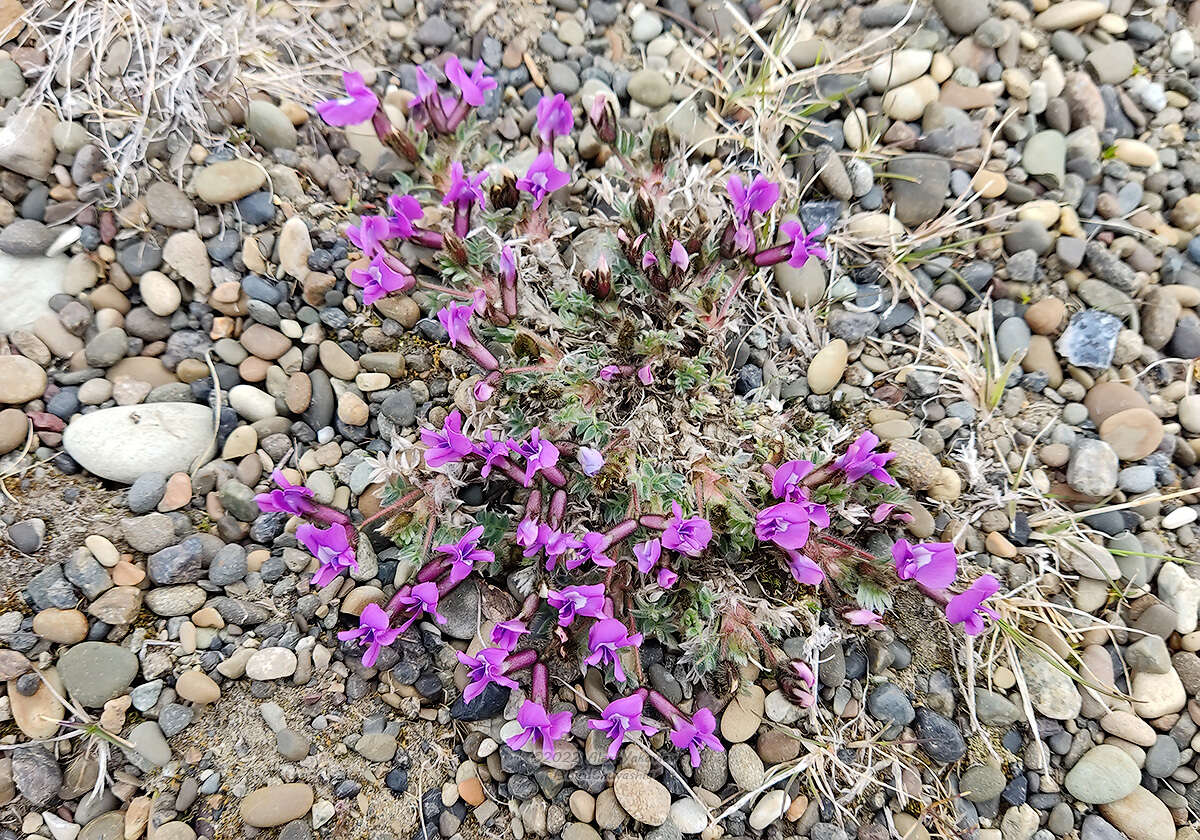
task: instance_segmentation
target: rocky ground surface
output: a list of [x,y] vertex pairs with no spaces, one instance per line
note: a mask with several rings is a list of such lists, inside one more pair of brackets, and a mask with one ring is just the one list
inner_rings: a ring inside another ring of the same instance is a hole
[[[261,514],[253,498],[280,464],[325,502],[366,516],[378,509],[377,459],[462,400],[467,363],[446,349],[425,297],[393,295],[366,309],[347,280],[346,223],[389,192],[398,161],[368,133],[326,129],[305,102],[229,99],[210,113],[229,141],[216,147],[153,143],[134,197],[112,207],[100,123],[63,120],[24,92],[45,69],[45,48],[10,30],[0,61],[0,404],[4,600],[0,608],[0,838],[390,837],[755,837],[1195,840],[1200,798],[1199,532],[1200,374],[1200,3],[1147,0],[934,0],[933,6],[817,0],[798,18],[786,4],[745,3],[796,101],[826,103],[789,116],[787,177],[811,185],[800,217],[829,224],[837,262],[775,269],[784,329],[753,327],[731,342],[731,368],[743,399],[780,401],[872,429],[895,451],[917,537],[942,535],[1003,580],[1023,629],[1071,666],[1063,671],[1031,648],[972,648],[972,668],[920,603],[885,631],[831,639],[821,652],[819,711],[801,715],[766,673],[744,667],[731,687],[694,683],[657,642],[640,651],[652,685],[681,705],[714,708],[727,753],[708,753],[696,771],[669,746],[624,746],[615,762],[584,721],[551,762],[502,744],[520,695],[490,694],[468,709],[456,700],[466,678],[453,653],[477,641],[480,590],[465,585],[443,606],[449,625],[420,624],[369,668],[334,636],[397,575],[395,547],[322,590],[309,586],[311,564],[281,515]],[[545,91],[581,98],[611,88],[632,121],[666,122],[699,157],[736,158],[756,119],[752,104],[714,110],[713,60],[756,50],[724,2],[453,4],[389,0],[368,49],[353,58],[377,91],[414,87],[414,65],[456,54],[485,62],[500,83],[481,111],[490,141],[513,157],[530,148],[531,107]],[[579,184],[600,177],[608,156],[587,129],[561,146]],[[595,671],[558,696],[583,710],[610,697]],[[586,227],[582,188],[557,199],[556,211]],[[360,37],[336,10],[317,19],[345,44]],[[871,765],[852,784],[837,765]],[[224,400],[214,434],[214,376]],[[810,640],[778,639],[790,656]]]

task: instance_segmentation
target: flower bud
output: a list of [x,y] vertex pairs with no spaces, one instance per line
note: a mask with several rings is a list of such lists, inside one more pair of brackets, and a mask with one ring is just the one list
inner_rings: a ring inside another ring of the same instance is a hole
[[452,261],[458,265],[465,266],[468,262],[468,254],[463,240],[454,234],[446,233],[444,236],[444,249]]
[[651,160],[654,164],[659,165],[663,164],[670,157],[671,151],[671,141],[669,130],[664,126],[660,126],[654,130],[651,136],[649,150]]
[[654,208],[651,201],[644,192],[639,192],[635,201],[633,209],[634,217],[640,229],[645,230],[649,230],[653,225],[655,218]]
[[598,300],[608,299],[612,294],[611,270],[603,254],[601,254],[595,269],[585,270],[582,274],[582,285],[587,292]]
[[731,259],[739,255],[739,250],[735,240],[736,229],[732,221],[726,228],[722,234],[719,245],[719,253],[722,258],[727,259]]
[[506,209],[514,209],[520,201],[520,194],[516,187],[516,177],[511,171],[505,171],[501,180],[490,188],[491,207]]
[[419,152],[411,137],[407,133],[396,130],[390,130],[382,139],[384,143],[402,158],[414,163],[419,160]]
[[592,106],[589,110],[589,121],[601,142],[611,144],[615,142],[617,135],[617,118],[615,108],[609,97],[602,93],[594,95]]

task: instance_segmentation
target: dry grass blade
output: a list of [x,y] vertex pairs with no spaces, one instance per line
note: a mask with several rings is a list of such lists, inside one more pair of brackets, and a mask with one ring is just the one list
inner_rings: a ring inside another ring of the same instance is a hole
[[[117,204],[138,187],[133,173],[144,164],[150,144],[165,141],[172,150],[176,176],[192,142],[212,147],[226,142],[223,124],[214,132],[212,120],[218,106],[232,99],[242,101],[254,90],[279,98],[307,102],[320,98],[331,89],[325,84],[350,63],[348,54],[318,21],[322,12],[336,10],[340,14],[346,5],[332,0],[268,8],[228,0],[34,0],[25,15],[33,42],[45,51],[48,66],[60,71],[43,73],[26,95],[26,102],[43,102],[65,118],[82,119],[104,150]],[[60,99],[56,92],[65,72],[75,79],[69,93]],[[361,32],[378,31],[378,27],[363,25]]]

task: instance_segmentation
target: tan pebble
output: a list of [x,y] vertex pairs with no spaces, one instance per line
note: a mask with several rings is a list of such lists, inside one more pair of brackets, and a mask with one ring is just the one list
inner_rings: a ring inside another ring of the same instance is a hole
[[927,496],[938,501],[953,502],[959,498],[962,486],[961,479],[955,470],[943,466],[939,471],[933,483],[926,491]]
[[158,506],[159,512],[167,512],[180,509],[188,504],[192,497],[192,486],[190,478],[187,473],[179,472],[171,475],[168,479],[164,495]]
[[208,705],[216,702],[221,696],[220,688],[214,680],[202,671],[194,670],[188,670],[179,676],[176,683],[176,692],[184,699],[197,704]]
[[77,610],[49,608],[41,611],[34,616],[33,631],[40,637],[59,644],[74,644],[81,641],[87,637],[88,625],[86,616]]
[[985,547],[990,554],[1007,559],[1011,559],[1017,555],[1017,550],[1001,532],[997,531],[990,532],[985,541]]
[[985,198],[994,198],[1003,195],[1008,187],[1007,179],[1003,174],[986,169],[980,169],[972,179],[971,188],[981,194]]
[[1057,298],[1049,297],[1035,303],[1026,310],[1024,317],[1031,330],[1040,335],[1053,335],[1057,333],[1064,320],[1066,312],[1066,304]]
[[1099,427],[1100,438],[1111,446],[1121,460],[1130,461],[1141,460],[1156,450],[1165,433],[1162,422],[1153,412],[1146,408],[1130,408],[1111,415]]
[[110,568],[116,565],[120,558],[120,554],[111,541],[100,535],[90,535],[84,539],[84,544],[101,565]]
[[1070,448],[1064,444],[1055,443],[1046,445],[1039,450],[1039,457],[1044,465],[1054,468],[1058,468],[1063,466],[1068,462],[1070,455]]
[[1097,427],[1103,425],[1108,418],[1117,413],[1134,408],[1148,408],[1148,403],[1135,389],[1123,382],[1099,382],[1091,387],[1084,398],[1083,403],[1088,410],[1089,417]]
[[474,807],[482,804],[485,799],[482,783],[478,777],[471,777],[458,784],[457,791],[462,800]]
[[206,628],[219,629],[225,627],[224,622],[220,615],[215,608],[209,607],[203,607],[191,616],[191,620],[194,625],[199,628]]
[[1158,162],[1157,152],[1145,142],[1126,138],[1118,138],[1114,143],[1115,157],[1133,166],[1144,167],[1154,167]]
[[112,569],[111,575],[114,583],[118,586],[135,586],[141,583],[145,579],[146,575],[142,569],[127,560],[120,560]]

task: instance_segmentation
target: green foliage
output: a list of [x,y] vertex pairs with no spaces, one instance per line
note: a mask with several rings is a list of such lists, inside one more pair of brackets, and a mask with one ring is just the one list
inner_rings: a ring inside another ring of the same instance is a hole
[[632,483],[643,503],[644,508],[665,511],[670,510],[670,501],[684,501],[680,498],[688,484],[685,476],[667,468],[661,468],[648,460],[641,460],[632,478]]

